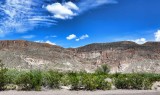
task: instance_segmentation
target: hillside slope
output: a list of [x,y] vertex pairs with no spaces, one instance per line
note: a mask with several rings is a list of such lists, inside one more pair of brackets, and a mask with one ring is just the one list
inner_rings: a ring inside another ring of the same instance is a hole
[[112,72],[155,72],[159,73],[160,71],[160,43],[158,42],[148,42],[142,45],[137,44],[133,42],[125,41],[121,41],[123,42],[106,43],[102,43],[92,44],[86,46],[80,47],[77,50],[77,55],[83,59],[87,60],[90,62],[91,62],[96,65],[103,64],[109,64],[112,68]]
[[[10,68],[25,69],[36,69],[34,68],[41,69],[54,69],[63,71],[74,70],[78,70],[85,69],[86,65],[84,66],[79,60],[81,59],[76,58],[73,53],[73,52],[58,46],[48,44],[44,43],[38,43],[25,41],[19,40],[14,40],[12,41],[0,41],[0,58],[6,66]],[[84,62],[83,62],[84,64],[86,63]]]
[[131,72],[151,72],[160,73],[160,43],[158,42],[148,42],[142,45],[139,45],[133,42],[126,41],[110,43],[97,43],[84,46],[83,47],[66,49],[62,47],[57,46],[43,43],[38,43],[26,41],[18,40],[6,40],[4,41],[0,41],[0,58],[6,66],[10,68],[23,69],[43,69],[47,70],[50,69],[54,69],[62,71],[80,71],[84,70],[90,72],[94,71],[96,68],[102,64],[108,64],[111,68],[111,72],[122,72],[126,73]]

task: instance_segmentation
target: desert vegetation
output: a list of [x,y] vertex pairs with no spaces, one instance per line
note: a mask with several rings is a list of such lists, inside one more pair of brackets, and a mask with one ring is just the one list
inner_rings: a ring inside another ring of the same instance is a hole
[[4,90],[4,86],[5,86],[7,82],[6,81],[6,77],[5,72],[6,74],[7,70],[8,69],[4,68],[4,65],[0,59],[0,90]]
[[0,90],[25,90],[29,91],[31,90],[40,91],[43,89],[41,88],[52,89],[61,89],[62,85],[63,86],[69,87],[70,90],[108,90],[113,89],[113,85],[116,89],[131,89],[146,90],[151,89],[152,84],[157,81],[160,81],[160,74],[139,73],[123,74],[119,73],[111,74],[107,73],[109,72],[109,67],[104,65],[97,69],[95,73],[79,72],[59,72],[51,70],[47,71],[33,70],[26,71],[28,70],[22,70],[8,69],[4,68],[4,66],[1,62],[0,75]]

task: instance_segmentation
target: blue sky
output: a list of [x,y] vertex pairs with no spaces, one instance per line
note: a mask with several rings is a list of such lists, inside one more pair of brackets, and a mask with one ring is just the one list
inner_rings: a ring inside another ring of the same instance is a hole
[[122,41],[133,41],[137,43],[142,44],[148,41],[160,41],[160,10],[159,12],[160,6],[160,0],[0,0],[0,40],[26,40],[44,43],[54,44],[65,47],[76,47],[81,46],[92,43],[96,43]]

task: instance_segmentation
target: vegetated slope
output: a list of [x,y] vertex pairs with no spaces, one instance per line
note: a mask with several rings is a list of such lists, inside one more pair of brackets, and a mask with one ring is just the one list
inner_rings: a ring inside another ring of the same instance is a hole
[[47,70],[50,69],[54,69],[62,71],[69,71],[67,70],[76,71],[85,70],[89,72],[93,71],[94,70],[99,66],[102,64],[108,64],[111,68],[111,72],[126,72],[124,73],[133,72],[154,72],[159,73],[160,71],[160,43],[156,42],[148,42],[142,45],[139,45],[133,42],[125,41],[121,42],[107,43],[98,43],[92,44],[77,48],[67,49],[57,46],[48,44],[31,42],[27,41],[17,40],[10,40],[6,41],[0,41],[0,59],[2,59],[6,66],[10,68],[27,69],[37,68],[38,69],[43,69]]

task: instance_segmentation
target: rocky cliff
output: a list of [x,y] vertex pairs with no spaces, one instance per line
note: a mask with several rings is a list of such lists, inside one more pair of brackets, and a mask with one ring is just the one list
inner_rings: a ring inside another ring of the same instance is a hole
[[6,41],[0,41],[0,58],[6,66],[10,68],[23,69],[54,69],[64,71],[69,71],[67,70],[76,71],[84,70],[89,72],[93,72],[96,68],[102,64],[107,64],[111,67],[111,71],[112,73],[117,72],[122,72],[126,73],[131,72],[151,72],[160,73],[160,43],[158,42],[148,42],[142,45],[136,44],[137,43],[127,41],[110,43],[96,43],[77,48],[67,49],[57,46],[48,44],[31,42],[27,41],[17,40],[10,40]]

